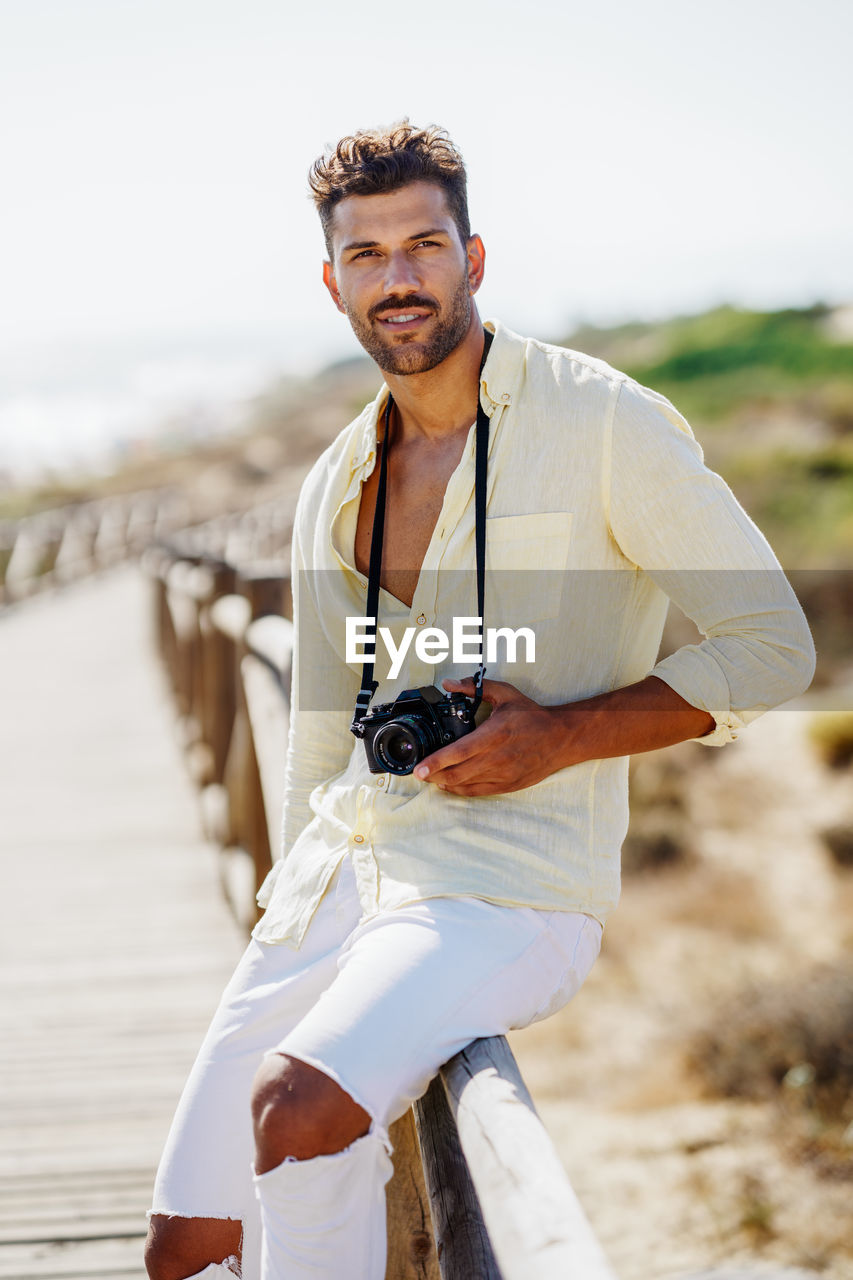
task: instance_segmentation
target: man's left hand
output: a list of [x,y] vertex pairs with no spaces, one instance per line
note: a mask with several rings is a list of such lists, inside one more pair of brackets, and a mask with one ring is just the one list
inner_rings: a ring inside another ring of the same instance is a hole
[[[433,783],[441,789],[463,796],[483,796],[512,792],[535,784],[555,771],[555,739],[560,727],[551,709],[534,702],[509,683],[485,679],[482,688],[482,700],[493,707],[490,716],[472,732],[431,754],[413,771],[416,777]],[[460,681],[449,679],[442,680],[445,690],[473,696],[475,683],[471,677]]]

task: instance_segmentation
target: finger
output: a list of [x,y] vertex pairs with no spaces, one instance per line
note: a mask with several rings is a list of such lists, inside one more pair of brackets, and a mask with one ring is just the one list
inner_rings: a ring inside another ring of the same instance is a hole
[[496,707],[523,696],[517,688],[508,682],[488,679],[483,680],[482,689],[483,699]]
[[437,771],[431,772],[428,778],[429,782],[442,790],[456,791],[457,787],[470,785],[478,781],[482,781],[482,771],[480,762],[472,757],[471,759]]
[[447,677],[442,680],[442,684],[443,688],[449,691],[458,691],[466,693],[468,696],[472,696],[474,691],[474,681],[472,677],[465,677],[461,679],[456,679]]
[[[510,683],[487,678],[482,681],[482,699],[495,707],[519,697],[523,696],[517,688]],[[473,697],[475,686],[473,677],[465,677],[460,680],[446,678],[442,681],[443,687],[449,691],[461,691]]]
[[440,773],[446,769],[457,766],[477,754],[477,744],[469,745],[472,734],[466,736],[426,757],[414,770],[415,776],[422,780]]
[[427,768],[426,779],[440,788],[453,790],[460,784],[466,785],[483,782],[489,780],[496,783],[506,772],[506,762],[495,756],[491,749],[472,751],[463,757],[455,756],[452,761],[448,758],[438,762],[423,761],[417,769]]
[[440,788],[448,793],[464,797],[487,796],[507,793],[508,788],[505,782],[488,781],[480,780],[466,783],[462,782],[444,786]]

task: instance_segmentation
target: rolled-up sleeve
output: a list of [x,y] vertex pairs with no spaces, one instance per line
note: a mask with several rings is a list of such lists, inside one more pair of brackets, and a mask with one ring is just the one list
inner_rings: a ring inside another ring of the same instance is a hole
[[671,686],[688,703],[713,715],[716,728],[699,740],[707,745],[723,745],[756,716],[802,692],[813,678],[815,657],[813,642],[804,614],[770,546],[721,478],[705,466],[701,449],[683,418],[665,398],[629,380],[620,386],[610,429],[607,473],[610,529],[623,555],[654,582],[697,626],[705,638],[697,645],[686,645],[656,664],[651,673]]

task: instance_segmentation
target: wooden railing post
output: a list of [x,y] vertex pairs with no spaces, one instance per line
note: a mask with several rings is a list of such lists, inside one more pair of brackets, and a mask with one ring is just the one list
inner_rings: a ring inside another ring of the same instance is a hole
[[168,572],[174,561],[173,553],[164,546],[155,546],[148,551],[144,565],[153,583],[155,614],[155,641],[160,652],[173,693],[177,689],[176,677],[177,643],[172,617],[168,602]]
[[[189,721],[193,711],[193,642],[197,624],[196,607],[188,588],[188,577],[195,566],[192,560],[182,558],[173,563],[167,573],[167,602],[175,638],[174,673],[174,686],[181,714]],[[189,735],[190,740],[195,736],[191,731]]]
[[386,1220],[387,1244],[386,1280],[440,1280],[441,1276],[431,1219],[429,1200],[411,1107],[402,1117],[390,1126],[389,1135],[393,1150],[393,1175],[386,1187],[387,1216]]
[[98,527],[97,519],[93,510],[86,505],[71,512],[65,523],[61,542],[55,561],[55,574],[58,582],[71,582],[91,571],[94,567],[93,553]]
[[5,602],[11,598],[11,593],[7,588],[6,581],[7,569],[13,554],[17,531],[17,525],[12,520],[1,520],[0,525],[0,601]]
[[236,708],[236,667],[232,641],[212,621],[211,610],[216,601],[234,592],[236,587],[236,569],[223,561],[215,561],[208,566],[212,576],[212,588],[209,600],[201,616],[202,652],[205,674],[205,739],[211,748],[213,781],[222,783]]
[[4,578],[6,592],[8,599],[22,599],[35,590],[40,568],[44,555],[43,541],[36,520],[31,518],[18,523],[15,533],[15,538],[5,565]]
[[[255,870],[255,889],[259,889],[272,865],[272,846],[258,762],[242,677],[242,660],[246,653],[245,640],[238,655],[237,696],[241,730],[245,734],[244,761],[244,794],[246,805],[241,843],[252,857]],[[240,582],[250,602],[252,622],[269,615],[282,616],[289,586],[288,578],[281,565],[257,566],[240,574]]]
[[251,832],[251,803],[247,762],[249,727],[240,681],[240,665],[246,631],[251,619],[250,603],[244,596],[230,593],[218,597],[210,606],[209,621],[218,639],[215,657],[220,681],[215,694],[218,705],[214,762],[218,751],[222,751],[221,779],[207,787],[203,793],[202,806],[206,834],[221,846],[221,879],[226,898],[241,925],[250,929],[256,918],[254,895],[257,877],[249,843]]
[[214,587],[214,575],[207,565],[200,563],[188,569],[182,584],[187,601],[186,670],[189,711],[187,727],[187,742],[191,752],[190,767],[197,784],[203,788],[213,779],[213,755],[209,734],[209,711],[210,691],[208,687],[209,672],[205,660],[205,644],[204,617],[212,599]]
[[292,617],[292,600],[289,575],[278,561],[265,564],[254,563],[250,568],[241,570],[240,575],[242,589],[251,603],[253,620],[266,615],[275,615]]

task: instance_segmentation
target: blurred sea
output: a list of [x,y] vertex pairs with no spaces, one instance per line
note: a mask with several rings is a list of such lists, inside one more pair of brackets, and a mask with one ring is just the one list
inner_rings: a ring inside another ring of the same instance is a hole
[[136,347],[131,344],[58,348],[0,353],[0,488],[31,484],[78,474],[110,473],[123,463],[229,433],[245,423],[253,398],[290,369],[281,352],[268,340],[246,346],[170,344]]

